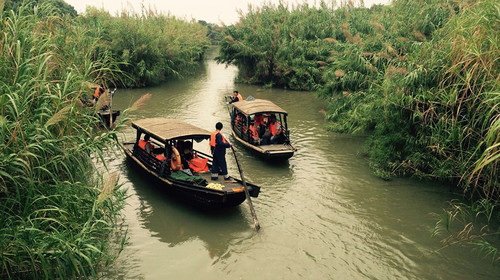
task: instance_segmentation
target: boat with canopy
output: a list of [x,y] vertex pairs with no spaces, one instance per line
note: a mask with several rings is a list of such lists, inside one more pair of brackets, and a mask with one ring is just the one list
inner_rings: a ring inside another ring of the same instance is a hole
[[[163,118],[149,118],[132,122],[132,126],[136,131],[136,138],[135,142],[119,143],[130,163],[155,184],[176,196],[190,203],[207,208],[222,208],[236,206],[246,200],[245,188],[242,181],[232,176],[229,180],[219,179],[211,182],[209,169],[212,163],[212,156],[203,152],[194,146],[203,147],[203,141],[207,148],[211,132],[180,120]],[[246,183],[249,196],[257,197],[261,188],[251,183]]]
[[248,99],[232,103],[229,105],[229,112],[231,119],[231,125],[232,133],[236,140],[263,158],[271,160],[285,160],[293,156],[296,150],[290,142],[290,131],[288,130],[287,119],[288,113],[283,109],[269,100],[248,98]]

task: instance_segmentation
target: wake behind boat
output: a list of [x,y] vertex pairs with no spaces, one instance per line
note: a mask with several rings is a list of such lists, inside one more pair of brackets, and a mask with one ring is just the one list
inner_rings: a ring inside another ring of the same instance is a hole
[[[129,161],[146,177],[152,180],[159,187],[181,198],[186,202],[209,208],[222,208],[236,206],[242,203],[246,198],[244,186],[241,180],[231,177],[229,181],[225,180],[211,181],[209,169],[212,163],[211,156],[193,148],[194,144],[210,139],[210,132],[206,130],[179,120],[162,118],[150,118],[132,122],[132,126],[136,131],[136,142],[120,143]],[[260,187],[247,183],[248,191],[251,197],[257,197],[260,191]],[[144,133],[144,139],[140,138]]]

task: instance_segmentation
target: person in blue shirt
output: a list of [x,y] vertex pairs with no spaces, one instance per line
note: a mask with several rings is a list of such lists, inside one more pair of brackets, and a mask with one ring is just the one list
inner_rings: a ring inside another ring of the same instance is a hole
[[225,160],[226,149],[234,145],[229,143],[222,134],[220,130],[224,127],[221,122],[218,122],[215,127],[217,129],[211,133],[210,142],[210,146],[213,157],[211,172],[211,180],[217,180],[219,172],[221,172],[225,180],[229,181],[231,177],[228,176],[226,158]]

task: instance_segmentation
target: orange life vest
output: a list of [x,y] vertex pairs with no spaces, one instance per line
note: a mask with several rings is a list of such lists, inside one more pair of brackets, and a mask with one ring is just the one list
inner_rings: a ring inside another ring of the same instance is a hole
[[243,99],[242,95],[238,93],[237,95],[238,101],[242,101]]
[[[153,149],[153,145],[147,141],[145,140],[139,140],[138,145],[141,148],[147,152],[152,153]],[[147,148],[146,146],[147,144]]]
[[252,125],[251,124],[249,128],[252,134],[253,139],[257,139],[259,138],[258,133],[256,126]]
[[157,159],[161,161],[165,161],[167,158],[162,154],[158,154],[156,157]]
[[94,97],[97,98],[101,97],[100,96],[100,92],[101,88],[102,87],[98,86],[95,91],[94,93]]
[[264,117],[262,115],[258,115],[257,117],[257,115],[254,117],[255,125],[260,125],[264,124]]
[[207,163],[208,163],[208,158],[200,158],[196,157],[194,158],[188,162],[189,166],[189,168],[193,170],[193,172],[208,172],[209,170]]
[[238,123],[241,122],[242,119],[240,115],[238,115],[235,119],[235,125],[238,126]]
[[272,135],[273,136],[274,136],[281,133],[281,124],[280,126],[279,122],[273,122],[275,123],[270,123],[269,125],[269,129]]
[[[221,132],[218,130],[215,131],[211,133],[210,142],[210,146],[215,148],[216,144],[216,135]],[[227,143],[227,142],[224,136],[221,134],[223,142],[223,143]]]

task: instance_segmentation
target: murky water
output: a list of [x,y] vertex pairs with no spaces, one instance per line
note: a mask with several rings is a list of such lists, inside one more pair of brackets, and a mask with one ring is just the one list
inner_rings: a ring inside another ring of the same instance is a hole
[[[359,155],[364,138],[334,134],[325,130],[326,123],[319,111],[325,108],[324,102],[315,98],[314,93],[262,89],[258,87],[233,84],[237,69],[206,60],[195,77],[153,88],[118,91],[113,102],[115,107],[123,110],[146,92],[152,93],[152,98],[144,109],[129,114],[132,119],[151,117],[179,118],[212,131],[217,120],[225,125],[223,131],[230,140],[229,119],[223,98],[237,88],[242,95],[270,99],[289,112],[289,125],[292,141],[298,150],[292,158],[281,164],[269,164],[253,156],[242,145],[237,145],[239,159],[248,180],[263,187],[260,196],[252,200],[262,228],[257,234],[254,229],[251,216],[246,202],[236,208],[215,213],[205,213],[187,206],[172,199],[128,168],[122,154],[111,160],[111,168],[118,169],[130,196],[124,210],[125,224],[128,228],[129,244],[106,274],[108,279],[496,279],[498,274],[488,261],[479,257],[466,248],[454,247],[434,253],[439,247],[439,239],[430,237],[435,220],[431,213],[439,213],[453,196],[445,186],[404,179],[384,181],[373,176],[365,159]],[[229,173],[237,177],[238,171],[234,159],[228,154]],[[132,129],[124,129],[123,138],[134,139],[135,135]]]

